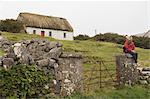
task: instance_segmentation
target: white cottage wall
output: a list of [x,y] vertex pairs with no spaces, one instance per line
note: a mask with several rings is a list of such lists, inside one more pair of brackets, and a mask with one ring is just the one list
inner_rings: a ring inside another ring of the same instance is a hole
[[[44,31],[45,32],[45,36],[48,37],[49,37],[49,33],[51,32],[51,37],[56,39],[63,40],[73,40],[73,32],[64,31],[58,30],[47,29],[43,29],[31,27],[26,27],[26,32],[29,34],[33,34],[34,29],[36,32],[35,34],[40,35],[41,35],[41,31]],[[64,39],[64,33],[66,33],[66,37]]]

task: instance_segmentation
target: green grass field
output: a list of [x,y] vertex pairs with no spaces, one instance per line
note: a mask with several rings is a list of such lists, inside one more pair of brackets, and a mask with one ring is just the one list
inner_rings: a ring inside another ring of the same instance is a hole
[[[121,54],[123,54],[122,49],[122,45],[117,44],[113,43],[105,42],[87,41],[66,41],[58,40],[60,42],[64,45],[63,46],[64,51],[71,52],[77,52],[82,54],[87,62],[84,63],[84,69],[88,69],[93,68],[91,67],[98,64],[95,64],[95,56],[97,60],[101,58],[106,61],[114,61],[114,63],[115,63],[115,56]],[[150,99],[150,91],[148,87],[142,86],[135,86],[133,87],[125,87],[117,90],[113,88],[108,89],[98,90],[93,93],[94,92],[87,94],[75,94],[72,96],[67,98],[72,99]],[[136,52],[137,51],[139,55],[139,59],[138,59],[141,66],[146,67],[150,66],[150,50],[146,49],[138,48],[136,48]],[[39,36],[35,35],[31,35],[22,33],[18,34],[3,32],[2,35],[10,40],[17,41],[21,40],[37,38],[42,38]],[[108,64],[109,66],[109,68],[115,68],[115,64],[113,64]],[[56,41],[56,40],[48,37],[45,38],[51,41]],[[3,55],[4,51],[0,50],[0,55]],[[90,62],[90,63],[88,62],[89,60]]]

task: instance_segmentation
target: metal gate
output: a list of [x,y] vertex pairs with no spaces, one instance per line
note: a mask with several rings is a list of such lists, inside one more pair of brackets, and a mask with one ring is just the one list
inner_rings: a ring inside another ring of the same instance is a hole
[[95,58],[96,61],[95,62],[94,64],[96,65],[92,65],[90,69],[86,69],[84,72],[84,81],[83,79],[84,90],[85,92],[94,91],[98,90],[102,88],[113,87],[116,85],[116,64],[115,60],[113,61],[105,61],[102,59],[100,59],[96,60],[97,58]]

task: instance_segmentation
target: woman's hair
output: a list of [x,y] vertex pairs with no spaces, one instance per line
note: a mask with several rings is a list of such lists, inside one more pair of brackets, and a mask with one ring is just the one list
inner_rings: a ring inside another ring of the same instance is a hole
[[133,37],[131,36],[126,36],[126,39],[130,41],[134,40],[133,39]]

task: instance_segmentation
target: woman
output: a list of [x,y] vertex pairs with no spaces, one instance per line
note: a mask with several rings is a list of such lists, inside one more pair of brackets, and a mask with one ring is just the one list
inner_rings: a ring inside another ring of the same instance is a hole
[[133,41],[131,36],[129,37],[130,36],[126,36],[126,41],[125,39],[124,47],[123,48],[125,53],[129,53],[131,56],[132,54],[132,56],[135,61],[136,64],[137,62],[138,55],[135,51],[135,45]]

